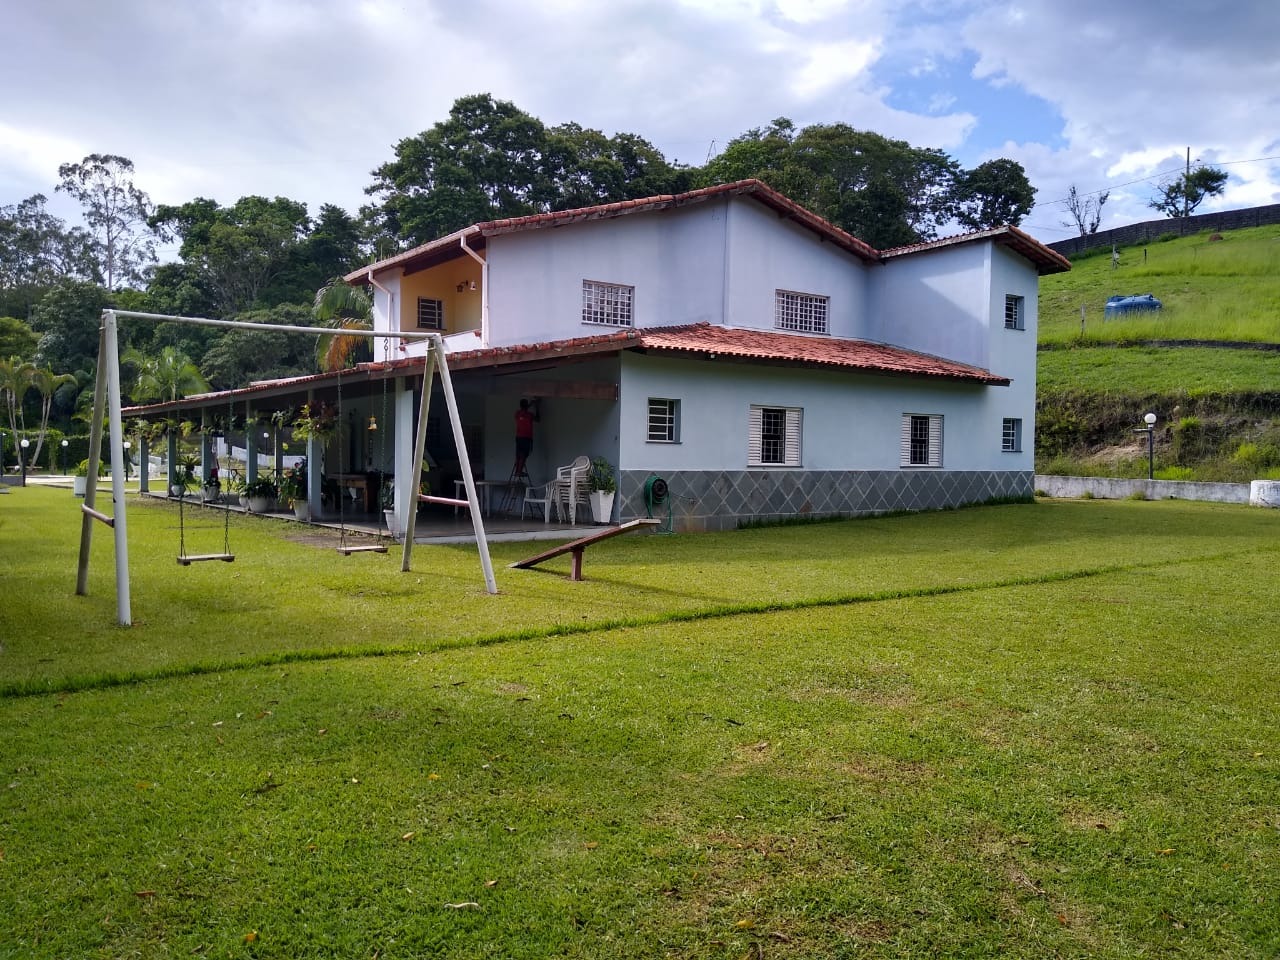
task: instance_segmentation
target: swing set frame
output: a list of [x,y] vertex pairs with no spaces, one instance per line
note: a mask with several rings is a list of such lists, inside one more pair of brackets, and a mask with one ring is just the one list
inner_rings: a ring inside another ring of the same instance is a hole
[[[425,340],[428,344],[416,430],[413,464],[420,464],[424,456],[430,398],[435,377],[439,375],[454,439],[459,454],[467,500],[446,502],[469,508],[487,592],[496,595],[497,589],[479,502],[441,335],[436,332],[334,329],[201,318],[106,309],[101,318],[98,361],[88,459],[90,477],[96,477],[102,453],[103,421],[107,420],[113,513],[109,516],[96,508],[96,483],[88,483],[83,504],[76,595],[88,596],[88,574],[94,520],[113,528],[118,624],[132,626],[123,437],[117,319],[122,318],[318,336],[329,334],[391,340]],[[417,475],[397,478],[397,510],[400,529],[405,530],[400,571],[410,572],[414,537],[412,522],[417,503],[422,499],[444,502],[443,498],[419,497]]]

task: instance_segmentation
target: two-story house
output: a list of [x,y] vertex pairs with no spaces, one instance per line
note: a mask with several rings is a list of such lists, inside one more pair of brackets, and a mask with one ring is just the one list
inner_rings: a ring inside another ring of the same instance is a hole
[[[529,469],[536,482],[579,454],[601,455],[619,468],[618,519],[645,515],[644,482],[656,473],[668,482],[682,529],[723,529],[748,519],[932,508],[1032,494],[1038,275],[1070,269],[1067,260],[1017,229],[1004,227],[894,250],[877,251],[755,180],[685,193],[477,224],[351,273],[346,280],[373,286],[376,330],[438,330],[444,337],[474,464],[491,480],[505,480],[513,467],[513,415],[521,398],[537,398],[541,417]],[[414,409],[402,376],[421,363],[423,344],[382,342],[377,359],[393,361],[401,377],[397,412]],[[448,461],[448,433],[432,425],[436,459]],[[401,416],[397,448],[410,449],[410,416]]]

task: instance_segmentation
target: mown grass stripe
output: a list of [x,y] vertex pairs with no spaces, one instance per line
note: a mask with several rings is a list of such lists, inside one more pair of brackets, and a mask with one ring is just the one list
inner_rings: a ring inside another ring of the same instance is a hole
[[231,660],[178,665],[149,670],[74,676],[54,681],[26,680],[0,684],[0,700],[95,691],[159,681],[264,668],[298,663],[414,656],[444,651],[608,632],[614,630],[723,619],[764,614],[918,599],[1065,582],[1151,569],[1170,569],[1187,565],[1278,553],[1280,547],[1226,552],[1167,560],[1115,564],[970,583],[957,583],[755,603],[723,604],[692,610],[598,620],[579,624],[557,624],[547,627],[501,632],[464,639],[439,639],[424,643],[373,647],[296,650]]

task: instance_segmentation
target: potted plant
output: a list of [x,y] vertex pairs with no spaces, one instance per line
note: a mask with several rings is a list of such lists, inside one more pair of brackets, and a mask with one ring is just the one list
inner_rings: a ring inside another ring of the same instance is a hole
[[171,497],[183,497],[187,491],[196,484],[195,471],[199,461],[193,454],[181,455],[176,459],[173,474],[173,478],[170,488]]
[[395,509],[395,489],[394,478],[390,476],[384,476],[380,487],[379,494],[380,505],[383,510],[385,522],[392,538],[400,539],[400,532],[397,515]]
[[244,495],[247,501],[246,506],[249,511],[256,514],[261,514],[269,512],[277,495],[275,483],[268,477],[263,475],[259,475],[252,481],[245,484]]
[[209,473],[202,483],[202,500],[205,502],[214,502],[218,500],[221,494],[221,484],[216,463],[210,469]]
[[294,466],[285,470],[280,478],[279,495],[294,511],[298,520],[305,521],[310,519],[310,507],[307,499],[308,493],[307,462],[304,457],[295,462]]
[[[86,493],[89,468],[89,462],[87,458],[80,462],[73,472],[73,495],[79,497],[84,497]],[[106,471],[106,465],[100,459],[99,466],[99,477],[105,475]]]
[[616,489],[616,480],[613,466],[603,457],[594,457],[591,462],[591,467],[588,475],[589,497],[593,518],[596,523],[607,523],[611,522]]

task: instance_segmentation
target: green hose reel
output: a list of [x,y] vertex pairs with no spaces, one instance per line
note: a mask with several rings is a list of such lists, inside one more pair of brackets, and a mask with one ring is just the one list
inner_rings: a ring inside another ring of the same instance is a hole
[[[657,529],[659,533],[673,533],[673,523],[670,491],[666,480],[656,475],[649,475],[644,484],[644,496],[647,514],[648,518],[657,518],[663,521]],[[665,517],[660,516],[665,510]]]

